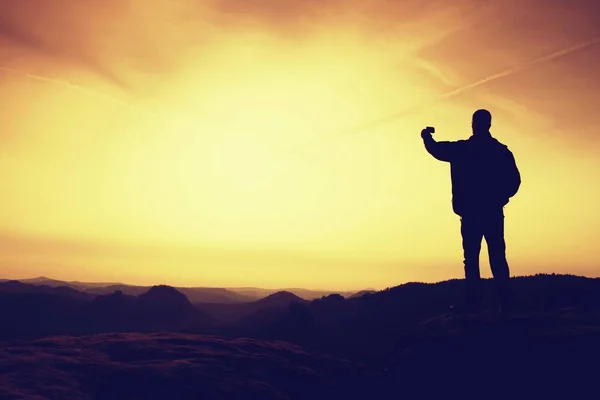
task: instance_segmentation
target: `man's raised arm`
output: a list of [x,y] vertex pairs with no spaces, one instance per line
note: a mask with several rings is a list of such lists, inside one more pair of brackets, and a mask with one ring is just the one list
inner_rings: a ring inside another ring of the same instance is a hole
[[433,132],[432,128],[428,127],[421,131],[421,136],[424,142],[425,147],[428,152],[435,158],[441,161],[447,162],[451,162],[455,158],[456,150],[456,142],[442,141],[438,142],[432,137]]

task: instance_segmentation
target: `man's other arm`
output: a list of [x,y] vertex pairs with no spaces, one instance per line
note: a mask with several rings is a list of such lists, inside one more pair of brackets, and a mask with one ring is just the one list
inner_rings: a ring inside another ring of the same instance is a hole
[[423,139],[426,150],[435,158],[441,161],[450,162],[454,160],[456,156],[458,143],[457,142],[441,141],[437,142],[429,131],[423,130],[421,134]]

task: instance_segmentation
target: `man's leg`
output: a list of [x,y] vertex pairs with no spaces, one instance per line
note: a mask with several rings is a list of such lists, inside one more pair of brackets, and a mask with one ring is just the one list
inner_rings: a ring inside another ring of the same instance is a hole
[[510,271],[506,256],[506,247],[504,235],[504,218],[503,209],[491,214],[485,219],[484,234],[488,248],[490,265],[494,279],[496,288],[496,293],[500,307],[505,306],[508,298]]
[[464,256],[465,286],[465,302],[468,307],[478,307],[480,299],[480,269],[479,262],[482,238],[483,238],[483,232],[481,224],[481,220],[477,215],[471,216],[463,216],[461,219],[461,227],[462,241]]

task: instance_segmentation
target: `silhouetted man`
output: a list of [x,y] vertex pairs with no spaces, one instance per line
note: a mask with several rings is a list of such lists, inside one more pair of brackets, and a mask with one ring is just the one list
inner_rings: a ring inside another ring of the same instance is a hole
[[452,142],[442,141],[438,142],[433,139],[434,128],[425,128],[421,133],[425,147],[432,156],[441,161],[449,162],[451,167],[452,195],[452,204],[454,212],[461,217],[461,230],[464,255],[465,287],[465,302],[453,308],[457,311],[475,311],[480,305],[480,274],[479,261],[482,239],[485,238],[488,248],[490,264],[496,287],[496,293],[500,308],[506,306],[508,286],[510,274],[506,256],[506,247],[504,237],[504,215],[503,208],[517,192],[521,183],[521,178],[512,152],[504,145],[490,135],[491,120],[490,111],[479,109],[472,116],[472,135],[469,139]]

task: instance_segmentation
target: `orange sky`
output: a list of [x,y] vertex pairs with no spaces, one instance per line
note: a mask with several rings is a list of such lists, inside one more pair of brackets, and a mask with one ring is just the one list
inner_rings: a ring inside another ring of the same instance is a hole
[[[425,153],[418,133],[424,125],[435,125],[438,140],[455,140],[469,136],[471,112],[488,107],[494,115],[492,133],[513,150],[523,177],[522,189],[506,208],[507,247],[513,275],[547,272],[599,275],[600,199],[598,149],[600,44],[592,45],[480,85],[440,102],[432,102],[440,95],[555,52],[600,38],[600,3],[593,0],[550,2],[545,0],[373,1],[127,0],[18,0],[0,0],[0,275],[9,279],[45,275],[60,279],[217,286],[302,287],[337,289],[382,288],[408,281],[434,281],[462,276],[459,219],[451,211],[449,167]],[[368,124],[419,103],[425,105],[385,124]],[[489,277],[486,253],[482,253],[482,271]],[[364,129],[345,134],[335,134],[359,126]]]

